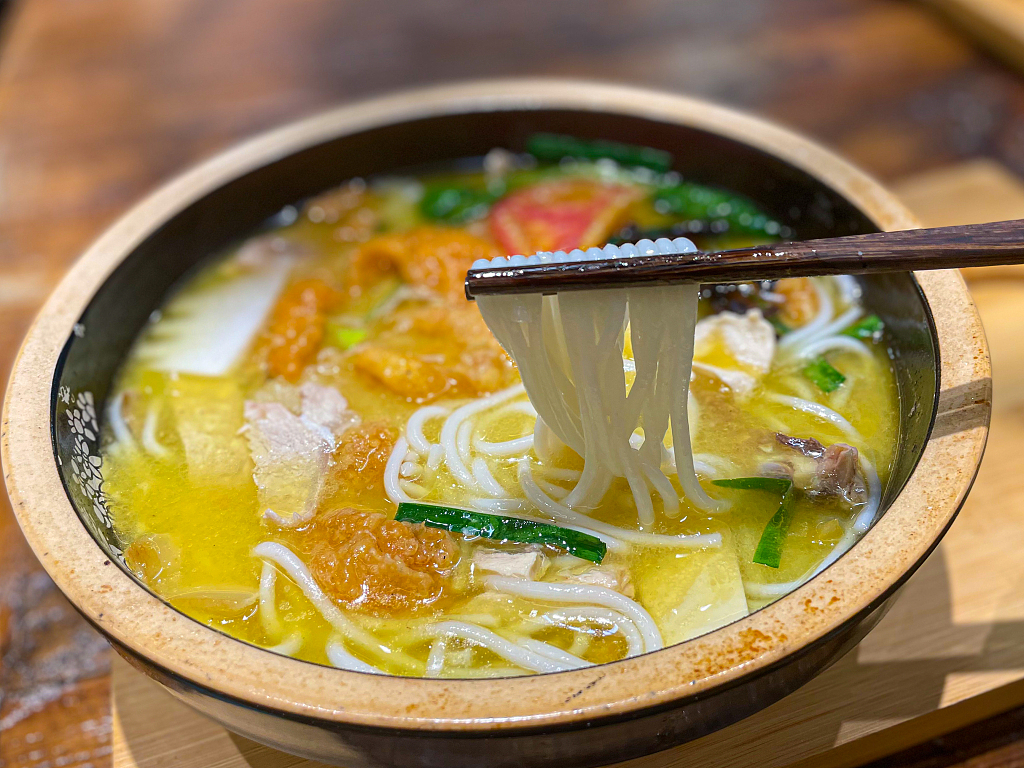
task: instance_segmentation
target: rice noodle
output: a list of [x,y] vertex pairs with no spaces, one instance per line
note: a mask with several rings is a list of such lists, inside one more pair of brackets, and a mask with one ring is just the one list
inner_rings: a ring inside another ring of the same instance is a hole
[[860,299],[862,295],[862,291],[860,285],[854,277],[850,275],[836,275],[831,278],[837,287],[844,302],[851,305],[857,303]]
[[335,667],[351,671],[375,674],[386,674],[379,669],[361,660],[349,653],[341,643],[336,639],[331,639],[326,646],[326,654],[331,664]]
[[570,668],[580,668],[588,666],[593,666],[592,662],[587,661],[567,651],[542,641],[532,638],[523,638],[518,641],[519,645],[538,654],[546,657],[563,664]]
[[486,499],[473,499],[469,503],[473,508],[486,513],[499,513],[516,512],[524,510],[526,507],[525,501],[519,499],[503,498],[490,498]]
[[423,432],[423,428],[426,422],[432,419],[447,415],[451,411],[447,407],[435,405],[429,405],[420,408],[410,416],[406,425],[405,436],[410,447],[421,454],[426,454],[431,450],[432,444],[428,441]]
[[479,487],[483,489],[487,494],[496,498],[503,498],[508,496],[508,492],[494,477],[484,459],[478,457],[472,461],[472,469],[473,475]]
[[428,453],[427,468],[431,471],[436,471],[444,457],[444,448],[439,444],[430,445],[430,449]]
[[263,649],[284,656],[293,656],[302,648],[303,642],[303,638],[299,632],[294,632],[287,637],[284,641],[273,646],[267,646]]
[[523,454],[531,450],[534,444],[534,434],[501,442],[488,442],[478,438],[474,438],[473,447],[479,452],[492,457],[506,457]]
[[571,509],[563,503],[553,500],[539,488],[532,477],[528,458],[524,457],[519,464],[519,481],[525,495],[536,507],[549,515],[563,527],[576,527],[600,538],[611,548],[610,538],[617,548],[622,548],[622,541],[643,546],[663,548],[700,548],[721,546],[722,539],[719,533],[706,534],[668,535],[643,533],[622,528],[594,519]]
[[872,524],[877,516],[881,503],[882,489],[879,477],[872,463],[861,452],[859,459],[868,485],[868,500],[853,522],[834,546],[832,550],[821,562],[798,579],[788,582],[758,584],[745,582],[744,587],[748,596],[757,599],[774,599],[784,596],[816,576],[832,564],[855,544]]
[[445,452],[445,459],[450,472],[461,482],[472,490],[480,490],[475,478],[467,467],[461,456],[456,442],[459,428],[466,419],[478,413],[489,409],[509,399],[522,395],[525,391],[522,384],[518,384],[482,399],[471,402],[458,408],[448,416],[442,428],[440,442]]
[[385,467],[384,479],[385,491],[390,500],[395,503],[408,502],[413,501],[412,497],[403,489],[400,479],[400,469],[408,452],[408,445],[405,437],[400,437],[396,442]]
[[470,451],[470,440],[473,429],[473,425],[471,421],[467,420],[460,425],[457,432],[456,439],[456,444],[459,456],[463,463],[467,465],[471,464]]
[[259,585],[259,601],[260,605],[259,614],[260,621],[266,633],[272,636],[281,636],[283,629],[276,607],[276,583],[277,571],[272,563],[265,561],[262,567]]
[[550,479],[572,482],[578,481],[581,474],[579,470],[565,469],[548,465],[539,465],[536,469]]
[[458,638],[486,648],[505,660],[523,668],[536,672],[557,672],[577,668],[577,666],[538,653],[521,645],[510,641],[488,629],[466,622],[449,620],[430,625],[429,630],[436,636],[449,636]]
[[562,499],[568,494],[568,490],[562,487],[546,481],[540,478],[533,478],[535,484],[549,496],[554,499]]
[[123,416],[123,402],[128,393],[126,389],[110,399],[107,409],[107,419],[109,423],[117,444],[121,445],[127,448],[134,448],[135,442],[133,435]]
[[818,301],[818,312],[815,317],[801,327],[783,335],[779,340],[777,345],[780,351],[789,350],[800,344],[812,339],[819,335],[829,324],[833,318],[834,308],[832,300],[823,286],[820,278],[809,278],[812,282]]
[[155,405],[151,405],[148,409],[141,434],[141,442],[146,451],[152,455],[159,457],[164,457],[169,454],[169,450],[158,441],[156,437],[156,429],[158,424],[159,412]]
[[526,598],[559,603],[574,603],[595,604],[614,609],[628,616],[635,625],[643,638],[646,653],[663,648],[663,641],[659,629],[651,616],[640,604],[613,590],[596,586],[576,584],[541,582],[502,576],[489,576],[484,579],[487,586],[493,589]]
[[612,627],[625,638],[628,647],[627,656],[636,656],[645,652],[644,639],[634,623],[626,616],[609,608],[594,606],[583,606],[570,609],[555,609],[540,615],[537,620],[581,633],[586,631],[575,624],[603,623]]
[[423,499],[428,493],[428,489],[410,480],[400,479],[400,485],[403,491],[414,500]]
[[440,637],[432,643],[427,662],[425,672],[425,677],[438,677],[443,670],[446,658],[446,642],[444,637]]
[[831,335],[819,338],[799,347],[793,352],[794,356],[804,359],[814,358],[826,352],[838,350],[854,353],[869,358],[873,358],[873,354],[864,343],[852,337],[840,335]]
[[329,599],[316,582],[305,565],[295,553],[280,543],[267,541],[257,545],[253,551],[254,555],[274,562],[297,584],[307,598],[318,610],[323,617],[341,636],[378,656],[389,660],[410,670],[421,672],[423,665],[403,652],[394,650],[381,643],[371,634],[353,622]]
[[774,393],[770,393],[766,398],[772,401],[811,414],[838,427],[847,437],[856,442],[863,444],[863,438],[853,425],[844,417],[826,406],[810,400]]
[[[662,497],[666,516],[678,515],[679,497],[662,470],[661,444],[671,425],[676,472],[685,497],[704,511],[719,508],[698,483],[690,451],[689,385],[699,286],[686,285],[628,290],[574,291],[546,297],[539,294],[480,297],[478,304],[487,324],[516,361],[526,389],[539,414],[534,435],[534,449],[542,460],[550,459],[550,446],[543,438],[547,426],[564,443],[584,458],[584,470],[563,504],[570,509],[597,506],[614,476],[625,478],[633,495],[640,529],[652,527],[655,517],[651,488]],[[692,243],[683,238],[657,246],[677,253],[693,250]],[[632,361],[624,362],[623,349],[627,320],[633,351]],[[627,366],[637,373],[628,388],[624,379]],[[649,438],[641,442],[631,437],[639,426]],[[637,253],[637,247],[630,246],[621,253]]]

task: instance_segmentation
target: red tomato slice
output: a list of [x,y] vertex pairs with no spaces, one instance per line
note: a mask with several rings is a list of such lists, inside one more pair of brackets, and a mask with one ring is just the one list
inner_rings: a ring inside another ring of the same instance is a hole
[[490,224],[494,236],[509,254],[530,255],[539,251],[569,250],[602,245],[613,231],[623,223],[629,207],[641,194],[640,190],[622,185],[603,184],[589,179],[564,179],[537,184],[514,193],[495,204],[490,215]]

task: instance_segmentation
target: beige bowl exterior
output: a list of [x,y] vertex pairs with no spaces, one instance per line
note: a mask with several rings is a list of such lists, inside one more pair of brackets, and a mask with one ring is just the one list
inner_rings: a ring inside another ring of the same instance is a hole
[[533,727],[565,729],[610,716],[622,716],[711,691],[771,667],[872,607],[936,545],[965,499],[982,458],[990,411],[990,366],[982,326],[962,278],[953,270],[917,274],[937,329],[941,390],[936,426],[904,490],[872,529],[843,557],[816,578],[770,606],[714,632],[652,654],[573,672],[498,680],[425,680],[358,674],[297,661],[246,645],[185,617],[143,589],[111,562],[81,523],[66,494],[55,465],[50,422],[51,387],[59,353],[90,298],[130,250],[177,210],[240,174],[340,134],[430,115],[496,109],[568,108],[635,115],[706,129],[764,150],[826,182],[886,230],[917,226],[902,204],[875,181],[832,154],[794,134],[751,117],[688,98],[616,86],[552,80],[506,80],[432,88],[344,107],[260,136],[191,170],[137,205],[79,259],[39,313],[16,360],[4,404],[2,446],[4,477],[22,530],[46,570],[79,610],[125,651],[172,675],[252,706],[310,721],[417,731],[476,733]]

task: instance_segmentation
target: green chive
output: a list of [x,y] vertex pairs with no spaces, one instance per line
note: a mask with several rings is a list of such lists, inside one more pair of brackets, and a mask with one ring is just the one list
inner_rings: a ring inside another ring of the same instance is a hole
[[420,212],[429,219],[456,224],[484,216],[495,198],[488,192],[461,186],[438,185],[426,189],[420,203]]
[[804,375],[826,393],[832,392],[839,388],[845,381],[846,377],[823,357],[819,357],[805,367],[803,371]]
[[653,196],[653,206],[659,213],[676,216],[684,219],[726,223],[728,232],[759,234],[780,235],[781,225],[761,212],[754,203],[733,193],[689,182],[682,183],[658,189]]
[[649,168],[655,171],[666,172],[672,168],[673,157],[669,152],[651,148],[601,140],[589,141],[565,135],[546,133],[537,133],[528,138],[526,148],[528,153],[542,161],[556,162],[566,157],[594,160],[604,158],[613,160],[624,166]]
[[883,321],[877,315],[873,314],[864,318],[843,331],[843,334],[859,339],[876,341],[880,338],[885,326]]
[[789,490],[792,484],[790,480],[784,478],[768,477],[743,477],[737,478],[713,480],[712,485],[725,488],[745,490],[761,490],[775,493],[784,494]]
[[774,568],[780,567],[783,542],[791,522],[795,505],[795,491],[791,488],[783,497],[778,510],[765,526],[753,557],[753,562]]
[[595,536],[550,524],[510,517],[492,515],[456,508],[429,504],[401,502],[395,517],[399,521],[418,523],[470,536],[477,536],[498,541],[538,544],[556,547],[580,558],[598,563],[602,561],[607,551],[607,545]]
[[333,345],[343,350],[346,350],[366,339],[368,331],[363,328],[345,326],[332,323],[328,323],[327,328],[327,334],[329,342]]

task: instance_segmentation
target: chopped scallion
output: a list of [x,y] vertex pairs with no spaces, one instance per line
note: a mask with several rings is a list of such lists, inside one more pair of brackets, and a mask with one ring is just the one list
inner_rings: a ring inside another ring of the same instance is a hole
[[577,557],[597,563],[602,561],[607,551],[607,544],[592,535],[550,524],[510,517],[491,515],[463,509],[423,503],[405,502],[399,504],[395,519],[399,521],[418,523],[470,536],[476,536],[499,541],[540,544],[559,548]]
[[783,542],[791,522],[795,504],[796,492],[791,488],[783,497],[778,510],[765,526],[753,557],[753,562],[774,568],[780,567]]
[[709,229],[716,234],[721,232],[778,235],[783,234],[781,225],[760,211],[754,203],[733,193],[690,182],[681,183],[660,188],[653,194],[653,206],[659,213],[697,221],[720,222]]
[[877,315],[873,314],[862,319],[842,332],[845,335],[864,340],[878,340],[884,328],[884,323]]
[[565,135],[545,133],[538,133],[530,136],[527,142],[527,152],[542,161],[556,162],[566,157],[594,160],[604,158],[613,160],[624,166],[645,167],[660,172],[667,172],[672,168],[673,157],[669,152],[651,148],[601,140],[589,141]]
[[420,203],[421,214],[430,219],[456,224],[484,216],[495,198],[488,192],[463,186],[438,185],[426,188]]
[[845,382],[846,377],[823,357],[819,357],[804,368],[803,374],[820,388],[823,392],[828,393],[835,391]]
[[712,480],[712,485],[725,488],[745,490],[761,490],[775,493],[784,494],[789,490],[792,484],[789,479],[774,477],[743,477],[737,478]]
[[365,328],[353,327],[332,323],[328,323],[327,328],[327,334],[328,340],[332,345],[344,350],[348,349],[366,339],[368,332]]

